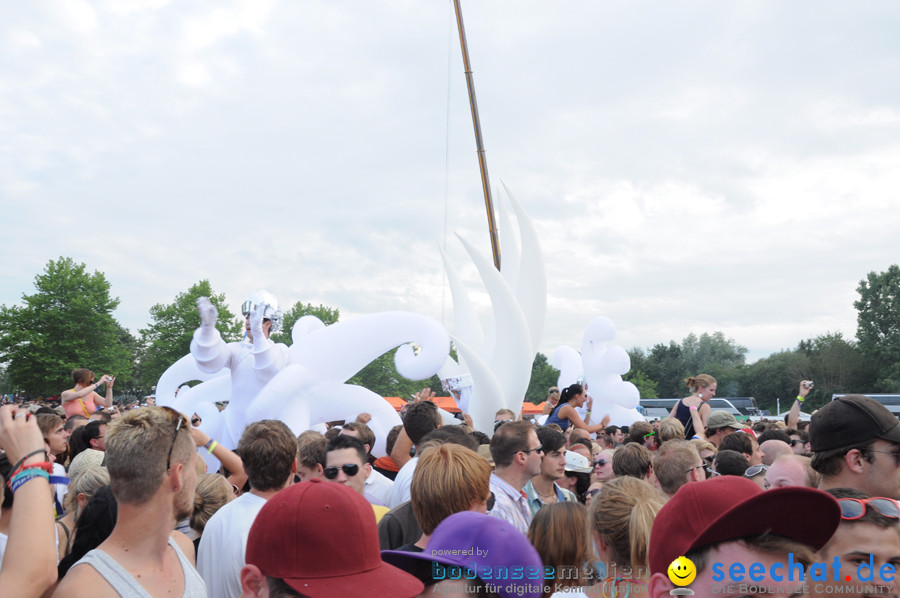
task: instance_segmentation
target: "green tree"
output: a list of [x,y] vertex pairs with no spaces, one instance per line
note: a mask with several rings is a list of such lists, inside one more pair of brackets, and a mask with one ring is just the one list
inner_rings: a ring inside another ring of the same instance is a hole
[[69,257],[49,261],[44,272],[35,277],[35,294],[23,295],[22,305],[0,306],[0,364],[5,364],[7,373],[14,388],[38,396],[55,395],[72,385],[70,370],[80,367],[90,368],[99,374],[109,374],[126,379],[131,375],[133,357],[122,337],[123,329],[111,314],[120,301],[110,296],[110,285],[102,272],[87,273],[85,264],[77,264]]
[[156,304],[150,308],[151,323],[141,331],[137,386],[146,392],[154,386],[164,371],[179,359],[190,352],[190,345],[193,333],[200,324],[200,318],[197,306],[197,298],[205,296],[218,308],[217,328],[226,342],[239,340],[241,336],[242,320],[236,317],[228,308],[224,294],[215,294],[208,280],[201,280],[186,291],[177,295],[171,304]]
[[531,376],[529,385],[526,391],[525,400],[529,401],[535,404],[539,404],[547,399],[549,387],[556,386],[560,372],[549,363],[547,356],[542,353],[538,352],[535,356],[533,363]]
[[650,379],[643,371],[632,369],[622,379],[633,383],[638,389],[640,394],[640,398],[645,399],[650,399],[659,398],[657,388],[657,383]]
[[440,395],[446,395],[436,374],[427,380],[413,381],[402,376],[396,369],[394,362],[396,348],[382,355],[367,365],[354,376],[349,379],[346,383],[362,386],[381,396],[395,396],[409,400],[410,396],[422,389],[427,387]]
[[339,308],[332,308],[322,305],[314,306],[310,303],[304,304],[299,300],[288,310],[284,314],[284,323],[280,332],[272,334],[271,337],[275,342],[283,343],[289,346],[292,344],[291,332],[293,327],[297,320],[306,315],[310,315],[318,317],[326,326],[336,323],[339,319]]
[[893,264],[883,273],[869,272],[866,278],[860,282],[857,291],[861,297],[853,303],[858,312],[857,338],[859,342],[859,347],[876,370],[876,381],[872,390],[883,392],[900,392],[900,266]]
[[[776,399],[781,399],[781,407],[783,411],[789,409],[798,392],[799,381],[808,379],[811,368],[809,357],[801,351],[791,350],[778,352],[744,367],[740,374],[740,382],[743,396],[753,396],[760,408],[776,413]],[[804,405],[804,411],[809,411],[813,405],[820,402],[820,397],[811,395],[808,405]]]

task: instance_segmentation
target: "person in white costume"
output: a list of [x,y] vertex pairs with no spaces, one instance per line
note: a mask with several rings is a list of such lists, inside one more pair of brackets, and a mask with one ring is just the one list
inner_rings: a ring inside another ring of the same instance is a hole
[[252,400],[260,391],[289,361],[289,351],[286,345],[272,341],[269,337],[270,333],[280,331],[283,321],[283,314],[278,308],[277,299],[269,292],[261,289],[242,304],[242,313],[245,317],[245,338],[240,342],[225,343],[215,325],[218,315],[217,308],[205,297],[198,298],[198,306],[201,318],[201,325],[194,333],[190,349],[198,368],[203,372],[213,374],[226,367],[230,370],[231,382],[231,392],[228,409],[223,412],[225,419],[220,442],[230,449],[236,446],[247,423],[245,413]]

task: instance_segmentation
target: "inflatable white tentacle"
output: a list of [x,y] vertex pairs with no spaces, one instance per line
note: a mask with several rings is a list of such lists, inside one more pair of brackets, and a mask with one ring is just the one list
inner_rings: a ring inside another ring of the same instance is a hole
[[426,378],[438,371],[449,353],[449,337],[445,329],[435,321],[420,315],[407,312],[384,312],[337,323],[315,331],[299,339],[290,347],[292,363],[301,364],[316,375],[320,381],[342,383],[387,351],[410,342],[415,342],[421,348],[417,355],[409,351],[403,351],[396,363],[401,374],[414,379]]
[[[453,336],[453,341],[459,354],[465,361],[469,368],[473,383],[473,391],[469,403],[469,414],[472,418],[475,429],[479,430],[489,435],[493,435],[493,424],[496,411],[506,407],[503,397],[503,388],[494,373],[486,362],[471,348],[459,338]],[[518,410],[513,409],[517,414],[521,409],[521,401]]]
[[522,265],[527,264],[518,278],[517,285],[513,287],[516,298],[524,314],[527,322],[533,349],[535,352],[541,341],[546,316],[547,298],[547,285],[546,272],[538,234],[533,223],[507,186],[501,181],[516,214],[521,242],[521,254],[518,258]]
[[492,264],[469,243],[458,235],[473,262],[477,267],[491,299],[493,318],[496,330],[497,348],[489,358],[489,365],[497,379],[503,381],[503,405],[517,413],[521,412],[523,399],[529,383],[534,355],[525,317],[509,286]]

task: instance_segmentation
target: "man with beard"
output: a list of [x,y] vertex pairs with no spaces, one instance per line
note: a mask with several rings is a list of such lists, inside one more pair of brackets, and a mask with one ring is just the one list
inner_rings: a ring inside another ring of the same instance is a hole
[[193,543],[181,533],[172,531],[176,522],[191,514],[197,474],[197,455],[187,419],[171,409],[149,407],[131,412],[110,426],[107,441],[106,465],[110,475],[110,485],[118,503],[118,513],[115,527],[109,537],[74,566],[62,581],[54,596],[81,596],[114,597],[130,595],[178,595],[198,597],[207,595],[204,583],[194,567]]

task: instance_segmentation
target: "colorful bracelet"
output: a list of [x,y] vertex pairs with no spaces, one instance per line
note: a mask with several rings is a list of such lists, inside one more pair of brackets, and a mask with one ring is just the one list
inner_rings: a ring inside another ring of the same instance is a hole
[[42,449],[37,449],[29,453],[17,462],[15,464],[12,468],[12,471],[15,472],[19,471],[22,467],[25,461],[30,458],[37,455],[41,455],[45,453],[46,448],[40,448]]
[[210,446],[213,444],[214,440],[210,438],[209,440],[204,446],[205,449],[209,450]]
[[49,482],[49,474],[42,470],[38,469],[34,469],[33,471],[24,471],[12,478],[9,486],[12,492],[14,493],[24,484],[32,479],[43,478]]
[[802,403],[804,402],[805,398],[799,395],[798,394],[797,399],[798,401]]
[[689,406],[689,410],[696,410],[699,408],[696,406]]
[[21,466],[10,474],[10,479],[14,477],[18,474],[26,470],[31,468],[35,468],[40,469],[46,472],[51,475],[53,470],[52,465],[49,461],[44,461],[42,462],[34,463],[23,465]]
[[207,449],[209,454],[212,454],[214,450],[218,445],[218,441],[212,441],[208,448]]

